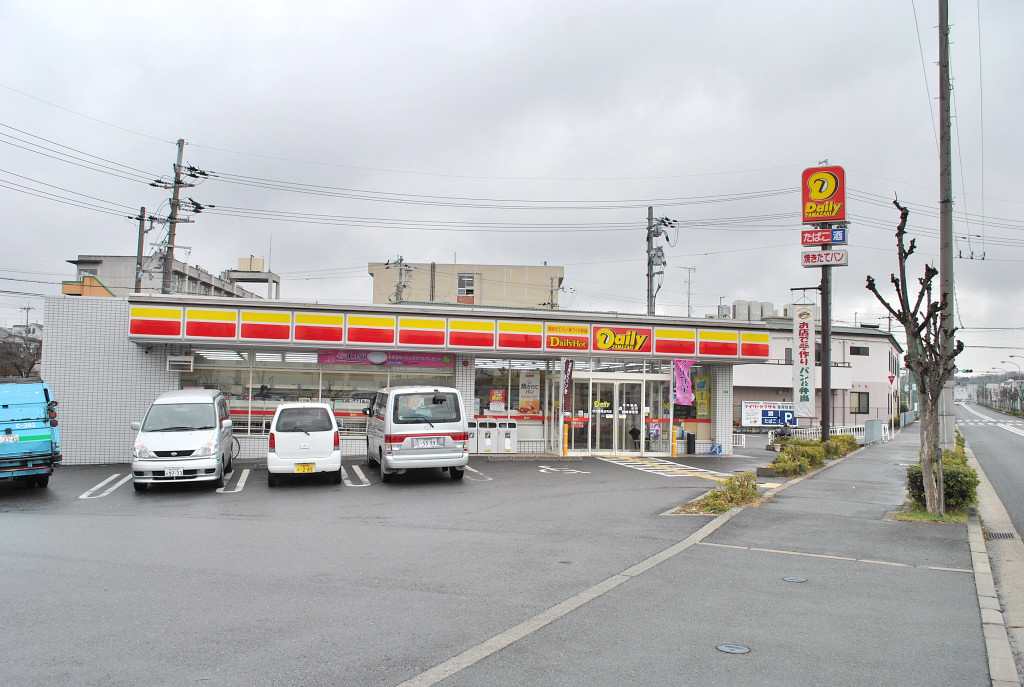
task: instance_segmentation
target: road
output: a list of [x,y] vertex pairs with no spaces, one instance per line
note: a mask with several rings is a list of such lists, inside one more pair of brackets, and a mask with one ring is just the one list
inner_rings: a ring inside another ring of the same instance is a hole
[[1002,413],[974,404],[958,404],[956,410],[957,425],[974,453],[1007,511],[1018,534],[1024,532],[1024,419]]
[[46,489],[28,489],[10,482],[0,483],[0,587],[3,591],[0,672],[8,685],[395,685],[661,551],[707,522],[709,518],[668,518],[661,514],[715,486],[700,463],[739,471],[765,462],[763,458],[692,458],[691,462],[625,461],[473,462],[463,481],[455,482],[439,470],[411,473],[385,485],[365,466],[347,462],[342,486],[323,480],[295,481],[269,490],[264,467],[239,464],[222,492],[206,486],[157,486],[135,494],[125,465],[62,467]]

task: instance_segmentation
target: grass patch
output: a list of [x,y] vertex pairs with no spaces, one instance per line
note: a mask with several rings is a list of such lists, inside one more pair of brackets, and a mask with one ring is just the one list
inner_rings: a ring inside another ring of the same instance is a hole
[[717,487],[702,498],[690,503],[683,505],[672,511],[672,514],[719,514],[724,513],[737,506],[753,504],[760,500],[760,493],[757,488],[756,476],[750,471],[728,477],[721,481]]
[[901,511],[894,514],[894,520],[913,522],[927,522],[951,524],[966,524],[968,520],[968,515],[965,508],[953,510],[947,510],[945,516],[940,516],[936,513],[928,513],[926,509],[915,502],[911,501],[908,507]]

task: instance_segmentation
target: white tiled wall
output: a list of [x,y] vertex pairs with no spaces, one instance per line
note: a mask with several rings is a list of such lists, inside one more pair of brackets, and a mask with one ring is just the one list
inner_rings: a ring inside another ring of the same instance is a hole
[[710,367],[712,379],[711,383],[713,396],[712,401],[712,415],[713,419],[712,436],[713,440],[720,445],[722,455],[732,454],[733,412],[732,392],[733,386],[733,367],[729,365],[715,365]]
[[46,323],[41,368],[42,377],[50,386],[59,405],[57,409],[61,432],[63,460],[64,465],[128,463],[135,433],[130,429],[130,422],[142,419],[151,401],[162,392],[180,388],[178,372],[166,372],[166,356],[161,347],[147,354],[144,347],[128,341],[129,310],[126,298],[46,297],[44,315]]

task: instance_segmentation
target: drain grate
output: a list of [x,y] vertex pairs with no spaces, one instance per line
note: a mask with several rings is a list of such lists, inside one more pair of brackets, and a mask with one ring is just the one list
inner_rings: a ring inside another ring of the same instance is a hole
[[984,531],[984,537],[986,540],[999,539],[1015,539],[1016,537],[1015,533],[1009,532],[994,532]]

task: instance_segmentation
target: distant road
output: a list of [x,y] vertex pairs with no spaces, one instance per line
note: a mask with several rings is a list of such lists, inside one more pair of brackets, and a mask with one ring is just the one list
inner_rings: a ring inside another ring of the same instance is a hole
[[1005,414],[974,404],[969,403],[956,406],[957,425],[982,467],[1006,509],[1018,534],[1024,531],[1024,419]]

